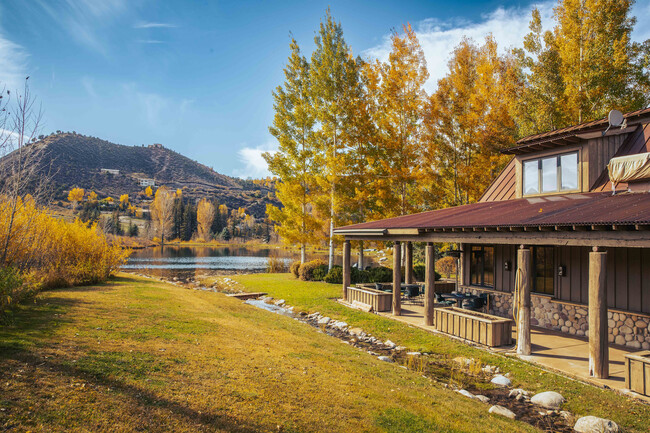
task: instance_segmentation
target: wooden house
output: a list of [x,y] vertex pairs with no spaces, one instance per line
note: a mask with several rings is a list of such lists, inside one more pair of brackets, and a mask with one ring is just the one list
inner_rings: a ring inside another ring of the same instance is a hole
[[[503,152],[514,156],[477,203],[336,228],[335,233],[344,236],[344,275],[343,298],[347,298],[350,276],[350,240],[394,241],[394,261],[399,264],[404,250],[406,259],[406,282],[412,279],[412,242],[426,242],[427,275],[432,275],[435,261],[433,243],[452,242],[460,246],[459,291],[489,294],[489,313],[513,318],[513,305],[517,311],[517,351],[521,354],[530,354],[530,325],[589,338],[591,376],[608,377],[608,344],[614,344],[634,349],[650,349],[650,198],[650,112],[649,108],[625,114],[623,124],[612,127],[607,118],[524,138]],[[425,301],[425,323],[431,326],[433,319],[433,281],[428,277]],[[400,315],[400,266],[394,266],[393,314]]]

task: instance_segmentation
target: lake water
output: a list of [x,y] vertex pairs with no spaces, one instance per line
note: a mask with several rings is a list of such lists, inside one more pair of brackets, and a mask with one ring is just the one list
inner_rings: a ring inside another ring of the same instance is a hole
[[[166,246],[134,250],[123,269],[128,272],[134,272],[161,277],[186,279],[195,277],[199,275],[213,275],[252,272],[265,272],[269,256],[277,257],[285,262],[288,267],[295,260],[299,259],[300,254],[274,247],[264,248],[231,247]],[[326,255],[313,255],[308,255],[308,261],[318,258],[327,260]],[[334,261],[340,264],[341,258],[339,253]]]

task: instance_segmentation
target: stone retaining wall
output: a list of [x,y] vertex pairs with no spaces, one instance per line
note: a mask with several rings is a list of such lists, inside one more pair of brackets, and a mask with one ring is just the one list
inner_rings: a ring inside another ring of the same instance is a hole
[[[543,296],[532,294],[531,299],[531,325],[562,332],[571,335],[588,336],[588,309],[586,305],[580,305],[565,303]],[[650,349],[650,317],[626,312],[608,311],[608,342],[634,349]],[[490,307],[487,313],[499,316],[512,318],[512,311],[513,293],[499,292],[470,287],[461,287],[460,290],[471,293],[475,295],[486,292],[490,294]]]

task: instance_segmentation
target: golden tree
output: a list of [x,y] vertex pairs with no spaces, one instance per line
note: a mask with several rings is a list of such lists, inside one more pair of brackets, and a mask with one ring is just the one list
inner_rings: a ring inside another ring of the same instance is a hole
[[75,187],[70,190],[67,198],[69,202],[70,201],[72,205],[72,209],[74,210],[76,209],[79,202],[82,201],[85,194],[85,192],[83,188],[77,188]]
[[173,219],[174,193],[170,191],[167,187],[161,186],[156,192],[155,196],[150,209],[152,222],[153,222],[155,231],[160,237],[161,245],[164,245],[165,238],[168,236],[171,231]]
[[94,203],[98,201],[98,196],[94,191],[90,191],[87,198],[90,203]]
[[129,195],[127,194],[122,194],[124,195],[120,195],[119,201],[120,205],[119,204],[120,209],[125,210],[128,208],[129,204]]
[[204,198],[199,203],[197,209],[197,213],[198,233],[201,240],[206,241],[210,241],[210,234],[211,228],[215,215],[215,208],[212,202]]
[[153,191],[151,187],[152,186],[147,186],[147,188],[145,190],[145,195],[150,198],[153,196]]

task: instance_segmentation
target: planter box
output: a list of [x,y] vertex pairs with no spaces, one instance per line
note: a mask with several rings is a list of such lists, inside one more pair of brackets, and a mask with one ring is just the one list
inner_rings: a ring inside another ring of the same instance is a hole
[[391,311],[392,307],[392,293],[380,291],[373,288],[361,287],[347,287],[347,302],[352,303],[355,301],[372,306],[372,311],[377,312]]
[[625,354],[625,387],[633,391],[643,395],[650,396],[650,351],[647,350],[633,353]]
[[495,347],[512,344],[512,332],[513,320],[495,316],[452,307],[435,309],[435,329],[441,332],[491,347]]

